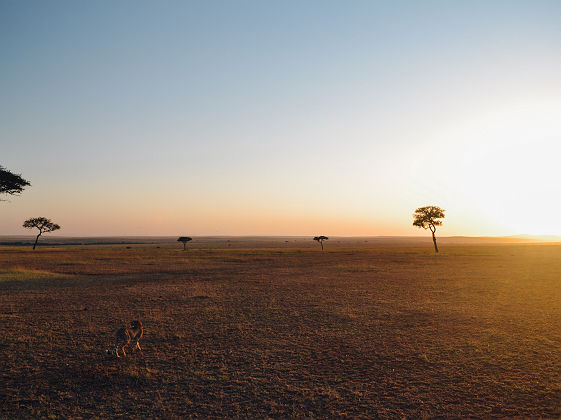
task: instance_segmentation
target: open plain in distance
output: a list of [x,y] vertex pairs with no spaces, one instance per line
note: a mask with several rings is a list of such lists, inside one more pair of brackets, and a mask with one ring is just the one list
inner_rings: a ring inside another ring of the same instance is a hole
[[[0,250],[0,417],[195,417],[377,417],[492,416],[557,417],[561,414],[561,243],[534,243],[514,238],[508,241],[442,238],[440,255],[435,256],[430,239],[330,238],[324,252],[309,238],[195,238],[184,251],[171,237],[149,240],[78,241],[69,237],[65,243],[49,238],[35,250],[15,244],[20,238],[2,238]],[[114,344],[114,333],[121,325],[138,318],[146,325],[141,354],[129,347],[127,357],[118,359],[103,352]]]

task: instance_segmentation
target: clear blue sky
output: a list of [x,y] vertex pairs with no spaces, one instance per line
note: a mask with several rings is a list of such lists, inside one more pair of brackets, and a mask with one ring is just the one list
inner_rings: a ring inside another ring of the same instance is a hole
[[27,217],[46,216],[62,225],[61,235],[179,234],[396,235],[427,234],[410,226],[414,208],[432,203],[448,210],[443,235],[561,234],[561,1],[160,1],[0,1],[0,164],[33,182],[21,196],[0,204],[0,234],[24,234],[21,224]]

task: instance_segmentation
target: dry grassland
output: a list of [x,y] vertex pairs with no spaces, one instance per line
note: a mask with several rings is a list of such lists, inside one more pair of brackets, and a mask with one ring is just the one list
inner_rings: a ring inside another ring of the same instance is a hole
[[[501,417],[561,417],[561,245],[532,245],[446,246],[436,258],[427,247],[379,247],[356,249],[217,249],[183,251],[175,248],[98,246],[31,249],[0,247],[0,417],[157,417],[166,418],[201,417],[356,417],[373,418],[454,416]],[[119,325],[139,317],[146,327],[142,353],[131,351],[126,359],[104,355]]]

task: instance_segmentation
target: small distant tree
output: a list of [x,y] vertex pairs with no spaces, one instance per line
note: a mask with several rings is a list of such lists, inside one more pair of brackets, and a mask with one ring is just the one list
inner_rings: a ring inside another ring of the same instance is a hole
[[317,236],[313,238],[313,240],[318,242],[321,246],[322,250],[324,250],[323,241],[329,239],[328,237],[321,235],[323,236]]
[[186,250],[186,246],[187,242],[191,241],[193,239],[190,237],[179,237],[177,241],[180,242],[182,242],[184,246],[184,250]]
[[444,210],[436,206],[427,206],[416,209],[413,215],[414,218],[413,225],[420,228],[429,229],[431,232],[435,250],[436,253],[438,253],[438,249],[437,244],[435,233],[436,227],[442,225],[442,221],[437,219],[442,219],[445,217]]
[[25,187],[31,185],[28,181],[22,178],[21,175],[15,174],[6,169],[0,165],[0,194],[16,195],[21,193]]
[[61,228],[58,224],[51,222],[51,220],[44,217],[39,217],[35,218],[31,218],[25,221],[22,227],[30,229],[37,228],[39,231],[32,249],[35,250],[39,237],[44,233],[52,232]]

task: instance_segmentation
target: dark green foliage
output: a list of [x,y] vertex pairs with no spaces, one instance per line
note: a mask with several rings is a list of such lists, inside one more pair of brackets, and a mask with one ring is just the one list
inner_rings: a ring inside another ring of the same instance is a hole
[[0,165],[0,194],[16,195],[21,193],[25,187],[31,185],[28,181],[22,178],[20,174],[15,174],[6,169]]

